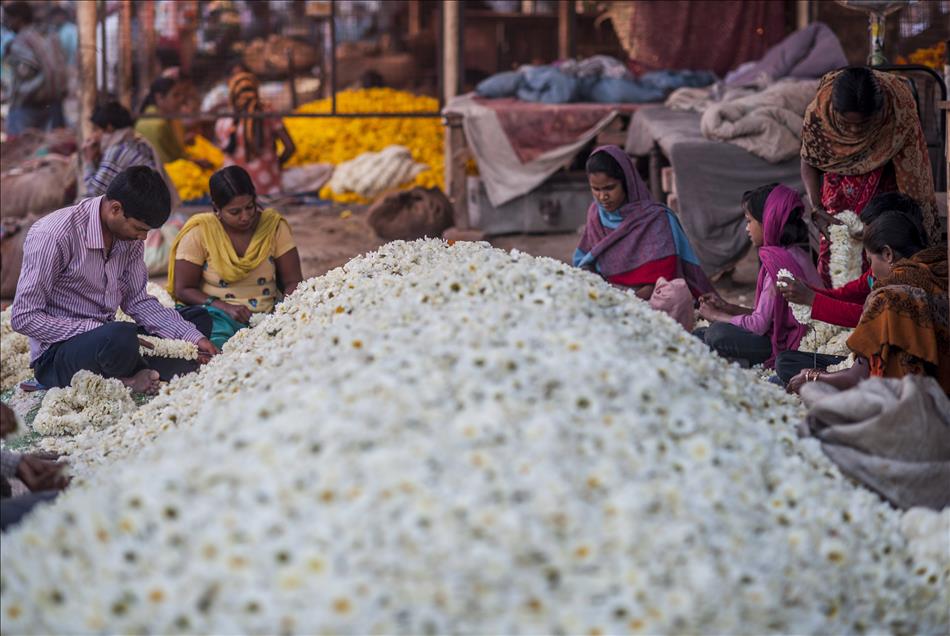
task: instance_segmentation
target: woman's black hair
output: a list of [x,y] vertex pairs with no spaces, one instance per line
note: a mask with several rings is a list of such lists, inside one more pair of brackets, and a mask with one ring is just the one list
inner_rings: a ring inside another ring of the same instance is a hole
[[134,122],[128,110],[117,101],[110,101],[96,106],[90,118],[91,122],[100,128],[104,129],[111,125],[115,130],[131,127]]
[[229,166],[219,170],[212,175],[209,181],[209,186],[211,198],[214,205],[219,210],[228,205],[234,198],[245,195],[256,197],[256,189],[250,175],[241,166]]
[[909,258],[924,248],[926,244],[919,223],[915,223],[913,219],[900,211],[886,211],[865,228],[863,240],[864,248],[871,254],[881,254],[885,247],[890,247],[898,259]]
[[860,217],[866,228],[884,214],[890,212],[901,213],[916,228],[921,244],[927,243],[927,234],[923,224],[923,214],[921,206],[911,197],[899,192],[890,192],[877,195],[871,200],[861,212]]
[[626,195],[626,176],[622,168],[618,163],[608,152],[601,150],[590,155],[586,163],[586,171],[588,175],[595,173],[602,173],[620,182]]
[[[790,246],[808,243],[808,230],[803,218],[801,206],[790,213],[784,226],[780,240],[780,246]],[[763,222],[766,201],[772,192],[779,184],[772,183],[744,192],[741,201],[743,209],[747,210],[754,220],[760,223]]]
[[178,81],[173,78],[165,77],[160,77],[152,82],[148,93],[140,108],[140,112],[144,112],[149,106],[155,105],[155,101],[156,95],[166,95],[174,88]]
[[158,172],[144,165],[139,165],[128,168],[116,176],[109,185],[105,195],[107,199],[118,201],[122,206],[124,214],[127,218],[134,218],[147,224],[152,228],[159,228],[167,221],[171,210],[171,197],[167,184]]
[[864,67],[850,67],[843,70],[834,81],[832,93],[832,105],[837,113],[858,113],[866,117],[876,114],[883,106],[884,97],[878,82],[870,68]]

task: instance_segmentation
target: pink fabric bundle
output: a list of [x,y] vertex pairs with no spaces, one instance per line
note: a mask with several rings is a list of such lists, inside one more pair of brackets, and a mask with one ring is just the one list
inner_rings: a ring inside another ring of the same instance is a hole
[[686,281],[682,278],[678,278],[668,281],[661,276],[657,281],[652,295],[649,302],[651,308],[666,313],[684,327],[688,332],[692,331],[695,323],[694,300]]

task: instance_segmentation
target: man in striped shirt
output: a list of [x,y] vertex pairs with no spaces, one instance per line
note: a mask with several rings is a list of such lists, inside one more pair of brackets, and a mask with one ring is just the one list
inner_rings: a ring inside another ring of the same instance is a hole
[[[116,377],[138,392],[156,392],[160,380],[196,368],[186,362],[144,358],[139,354],[138,325],[152,335],[195,342],[202,363],[218,352],[203,332],[173,309],[164,307],[146,292],[147,273],[143,258],[143,240],[150,228],[160,227],[170,214],[170,194],[160,174],[145,166],[132,166],[115,177],[104,196],[85,199],[73,206],[56,211],[34,224],[25,240],[23,262],[12,310],[12,328],[30,337],[31,365],[38,381],[47,386],[67,386],[76,372],[85,369],[106,377]],[[120,307],[137,323],[115,322],[115,311]]]

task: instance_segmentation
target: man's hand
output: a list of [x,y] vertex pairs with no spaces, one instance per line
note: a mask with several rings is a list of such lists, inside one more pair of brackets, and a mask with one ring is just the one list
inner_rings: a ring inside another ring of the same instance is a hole
[[94,136],[84,141],[82,148],[82,154],[85,162],[89,164],[98,164],[101,153],[99,138]]
[[812,289],[797,279],[785,277],[780,277],[779,281],[785,283],[785,287],[777,286],[778,291],[782,294],[786,301],[811,306],[813,305],[816,294]]
[[17,422],[15,414],[11,408],[4,404],[0,404],[0,437],[3,437],[16,431],[17,426]]
[[140,337],[139,336],[138,341],[140,347],[151,350],[155,348],[153,343],[150,342]]
[[30,454],[24,454],[21,458],[15,475],[33,492],[47,490],[60,490],[66,487],[71,479],[61,474],[65,464],[47,460]]
[[207,338],[203,338],[196,343],[198,350],[198,361],[202,364],[209,362],[212,357],[220,353],[216,346]]

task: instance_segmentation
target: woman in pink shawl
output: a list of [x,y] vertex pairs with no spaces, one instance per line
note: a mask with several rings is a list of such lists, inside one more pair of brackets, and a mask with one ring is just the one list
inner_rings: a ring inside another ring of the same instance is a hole
[[803,208],[799,194],[784,185],[771,184],[743,194],[742,204],[751,241],[758,249],[761,266],[757,281],[754,310],[734,305],[715,298],[702,298],[700,305],[700,315],[712,323],[708,328],[695,332],[716,352],[745,366],[761,364],[772,368],[777,353],[796,349],[806,329],[795,320],[788,304],[775,287],[779,271],[786,268],[795,278],[815,287],[822,287],[820,278],[808,253],[799,246],[807,243],[808,237],[802,214]]
[[649,300],[659,280],[684,279],[694,298],[714,292],[675,214],[654,200],[625,152],[616,145],[598,147],[589,157],[586,168],[594,200],[589,208],[584,232],[572,259],[575,266],[595,271],[612,284],[633,289],[640,298]]

